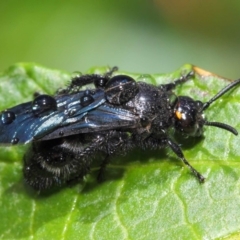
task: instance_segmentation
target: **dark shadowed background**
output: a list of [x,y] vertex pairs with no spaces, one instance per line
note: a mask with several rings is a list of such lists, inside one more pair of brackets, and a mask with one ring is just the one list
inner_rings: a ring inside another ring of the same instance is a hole
[[38,1],[22,0],[0,2],[0,71],[4,70],[10,65],[17,62],[36,62],[51,68],[55,68],[70,71],[85,71],[91,67],[96,66],[116,65],[126,71],[144,73],[161,73],[174,71],[185,63],[191,63],[210,71],[229,78],[240,78],[240,1],[198,0],[123,0],[119,1],[105,0],[71,0],[67,1],[59,0]]

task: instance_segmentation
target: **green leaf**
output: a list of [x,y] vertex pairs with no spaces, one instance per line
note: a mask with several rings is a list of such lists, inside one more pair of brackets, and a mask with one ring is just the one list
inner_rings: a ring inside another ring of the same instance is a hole
[[[57,191],[40,194],[35,192],[24,184],[22,173],[22,158],[27,146],[1,147],[0,152],[0,239],[139,239],[215,239],[225,237],[229,239],[237,239],[240,228],[240,161],[239,138],[228,132],[214,127],[205,127],[205,138],[179,138],[177,143],[181,144],[185,156],[193,166],[205,176],[207,181],[201,185],[190,172],[172,152],[167,150],[151,151],[138,149],[123,157],[115,157],[107,168],[106,181],[99,185],[95,180],[96,174],[95,169],[84,181],[73,187],[64,187]],[[65,72],[45,68],[35,64],[24,63],[14,65],[0,75],[0,101],[2,109],[27,101],[31,100],[34,92],[41,92],[52,93],[57,89],[64,86],[70,79],[70,74]],[[176,94],[188,95],[196,99],[205,101],[209,99],[228,83],[227,80],[202,71],[190,65],[186,65],[172,74],[150,75],[131,74],[135,79],[150,82],[155,84],[168,83],[192,70],[196,71],[196,77],[180,86],[176,90]],[[231,91],[209,107],[206,114],[210,121],[221,121],[240,129],[239,119],[240,105],[240,88]],[[107,68],[90,69],[89,73],[106,71]]]

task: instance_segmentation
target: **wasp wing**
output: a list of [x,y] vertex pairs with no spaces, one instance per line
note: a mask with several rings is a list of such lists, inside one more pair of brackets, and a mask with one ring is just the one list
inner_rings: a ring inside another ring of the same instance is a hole
[[104,103],[96,108],[89,111],[80,119],[70,125],[64,126],[57,129],[49,134],[44,136],[41,140],[53,139],[54,138],[59,138],[59,136],[66,136],[79,134],[83,133],[94,132],[98,132],[108,130],[125,129],[136,128],[139,124],[139,117],[128,110],[108,104],[109,103]]
[[[0,114],[0,143],[13,143],[16,139],[15,143],[26,143],[35,139],[40,139],[47,134],[48,134],[59,128],[72,124],[78,121],[89,111],[97,107],[105,102],[104,91],[99,89],[93,94],[94,101],[87,106],[83,107],[80,104],[80,100],[83,95],[84,97],[84,91],[79,92],[71,95],[64,95],[56,96],[55,98],[57,106],[57,110],[53,111],[48,111],[43,113],[38,116],[34,115],[32,108],[32,102],[24,103],[8,109]],[[12,121],[10,123],[5,121],[6,115],[7,113],[11,113],[14,116]]]
[[130,111],[119,108],[116,108],[106,103],[105,94],[104,90],[98,89],[92,94],[93,102],[83,107],[80,103],[80,99],[85,95],[85,90],[71,95],[60,95],[55,97],[57,105],[57,110],[44,112],[38,116],[34,116],[32,109],[32,102],[23,103],[7,110],[7,112],[13,113],[15,118],[10,124],[3,121],[5,111],[0,116],[0,136],[0,143],[27,143],[33,140],[44,140],[63,137],[62,136],[74,135],[80,133],[105,130],[136,125],[137,118]]

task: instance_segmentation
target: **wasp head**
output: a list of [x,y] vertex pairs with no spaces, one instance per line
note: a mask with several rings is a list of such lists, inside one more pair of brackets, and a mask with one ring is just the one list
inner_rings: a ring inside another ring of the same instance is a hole
[[205,120],[203,112],[201,111],[203,104],[203,103],[199,101],[195,101],[191,98],[186,96],[179,96],[177,100],[174,110],[175,124],[175,129],[187,135],[192,136],[201,136],[203,132],[203,127]]
[[213,97],[208,101],[204,103],[200,101],[196,101],[189,97],[185,96],[179,96],[176,101],[174,108],[174,119],[175,129],[180,132],[189,136],[201,136],[203,133],[203,126],[212,126],[224,129],[236,135],[238,134],[237,130],[231,126],[227,124],[219,122],[210,122],[205,119],[204,112],[210,105],[224,94],[234,87],[240,83],[240,79],[231,83],[221,90]]

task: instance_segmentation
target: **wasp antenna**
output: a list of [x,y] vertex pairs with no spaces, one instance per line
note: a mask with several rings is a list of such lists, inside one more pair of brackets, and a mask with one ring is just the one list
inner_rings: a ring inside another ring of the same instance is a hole
[[218,122],[210,122],[206,121],[205,120],[204,125],[217,127],[220,128],[224,129],[234,134],[234,135],[238,135],[238,133],[236,129],[229,125],[224,123]]
[[224,94],[240,83],[240,79],[239,79],[237,80],[236,80],[231,83],[218,92],[216,95],[207,102],[203,104],[202,111],[206,110],[210,105]]

